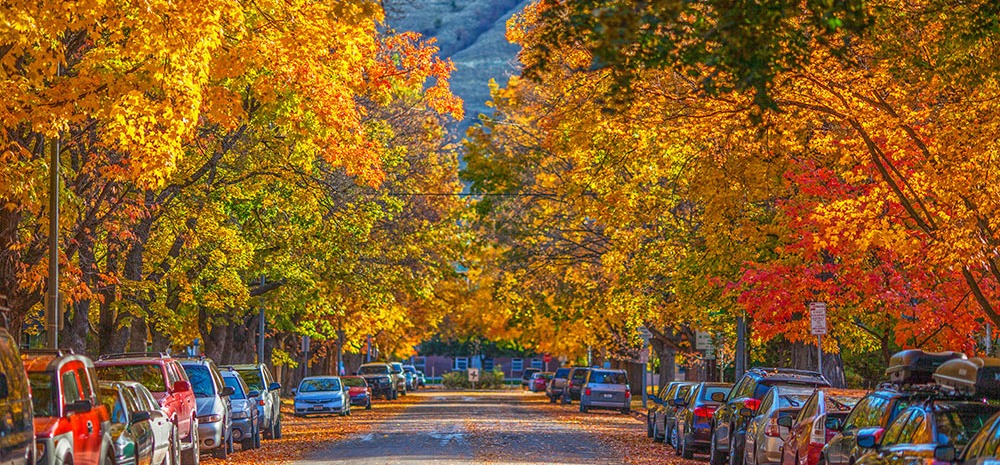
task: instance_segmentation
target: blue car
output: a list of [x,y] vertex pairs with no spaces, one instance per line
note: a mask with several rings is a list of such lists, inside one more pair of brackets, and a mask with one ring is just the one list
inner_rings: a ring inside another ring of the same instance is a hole
[[348,389],[337,376],[318,376],[304,378],[297,388],[292,391],[294,398],[294,414],[299,417],[314,414],[336,413],[345,416],[350,414],[351,403],[349,398]]

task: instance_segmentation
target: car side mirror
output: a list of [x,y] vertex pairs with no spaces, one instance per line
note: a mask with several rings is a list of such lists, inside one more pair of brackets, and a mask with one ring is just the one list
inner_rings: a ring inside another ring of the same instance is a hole
[[739,415],[745,418],[751,418],[755,416],[755,412],[754,410],[749,408],[750,407],[742,407],[739,411]]
[[292,396],[295,396],[297,392],[297,388],[292,388],[291,391]]
[[180,380],[175,382],[172,386],[173,392],[186,392],[191,391],[191,386],[190,381]]
[[268,385],[268,391],[272,391],[279,390],[281,387],[280,383],[276,382],[273,382]]
[[687,404],[685,400],[681,398],[676,398],[678,399],[674,399],[673,404],[676,407],[682,408],[686,406]]
[[249,392],[248,397],[253,398],[259,397],[260,396],[260,392],[255,390]]
[[856,441],[858,446],[865,449],[873,449],[877,447],[882,430],[881,428],[864,428],[858,432]]
[[224,397],[228,397],[234,394],[235,392],[234,388],[233,388],[229,386],[226,386],[221,389],[220,394],[220,395]]
[[934,452],[934,457],[935,461],[942,462],[957,462],[957,455],[956,448],[952,445],[939,445],[935,447]]
[[144,421],[150,420],[151,416],[150,412],[146,411],[140,411],[136,412],[133,412],[131,416],[130,423],[135,424]]
[[719,402],[720,403],[725,402],[726,398],[725,394],[721,392],[713,392],[711,396],[711,400],[715,402]]
[[777,419],[777,424],[782,427],[791,428],[793,424],[793,420],[792,417],[788,416],[782,416]]
[[74,413],[83,413],[88,412],[93,409],[93,403],[88,399],[81,399],[66,405],[67,412]]

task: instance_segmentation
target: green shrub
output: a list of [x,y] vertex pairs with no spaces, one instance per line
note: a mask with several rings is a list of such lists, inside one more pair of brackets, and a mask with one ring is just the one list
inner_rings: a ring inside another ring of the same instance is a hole
[[[442,383],[446,388],[453,389],[471,389],[474,384],[468,381],[468,375],[467,371],[453,371],[442,376]],[[504,385],[504,374],[500,371],[493,371],[491,372],[481,372],[479,379],[475,384],[475,389],[502,389]]]

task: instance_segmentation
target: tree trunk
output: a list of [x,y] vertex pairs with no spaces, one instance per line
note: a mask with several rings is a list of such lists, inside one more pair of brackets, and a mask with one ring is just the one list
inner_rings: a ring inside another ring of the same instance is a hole
[[[816,344],[807,344],[800,342],[791,344],[792,367],[798,369],[815,371],[817,368],[817,362],[818,350]],[[831,353],[824,350],[823,357],[823,374],[834,387],[842,388],[846,387],[846,383],[842,358],[840,353]]]

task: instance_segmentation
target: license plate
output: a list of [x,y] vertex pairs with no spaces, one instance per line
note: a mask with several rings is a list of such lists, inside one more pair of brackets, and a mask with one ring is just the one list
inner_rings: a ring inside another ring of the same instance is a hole
[[311,408],[314,410],[322,410],[325,408],[322,406],[315,406]]
[[607,393],[606,393],[602,395],[604,396],[602,397],[607,398],[613,398],[613,394]]

